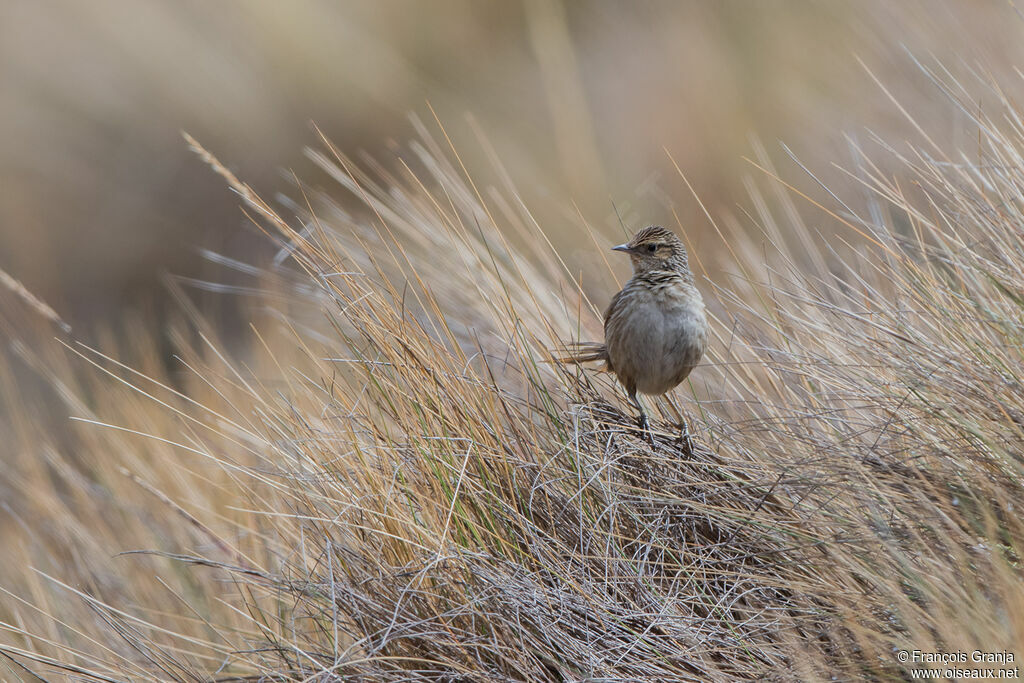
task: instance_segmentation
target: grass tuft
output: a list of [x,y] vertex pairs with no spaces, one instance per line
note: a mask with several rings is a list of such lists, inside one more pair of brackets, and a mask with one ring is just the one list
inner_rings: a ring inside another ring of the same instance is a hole
[[[39,436],[31,404],[6,396],[16,452],[7,493],[0,643],[11,676],[60,675],[77,680],[450,680],[681,680],[898,678],[907,674],[894,651],[1024,651],[1021,499],[1024,414],[1024,207],[1024,124],[1005,99],[997,119],[977,114],[977,161],[929,148],[897,153],[905,168],[899,180],[878,175],[863,149],[851,174],[867,194],[863,210],[833,194],[820,205],[849,239],[825,241],[801,219],[786,192],[765,195],[754,182],[747,227],[727,221],[720,232],[741,276],[703,283],[719,337],[684,397],[658,402],[650,444],[634,428],[634,417],[608,375],[551,362],[560,344],[600,336],[600,316],[513,190],[477,186],[449,141],[420,125],[421,137],[388,163],[351,160],[327,141],[310,155],[340,187],[320,192],[301,187],[288,220],[189,137],[190,143],[240,196],[248,214],[282,250],[256,283],[268,294],[253,306],[251,334],[227,348],[211,324],[187,315],[167,325],[176,360],[168,367],[142,328],[100,346],[19,344],[15,353],[44,376],[75,421],[60,439]],[[695,435],[692,453],[683,446],[682,419]]]

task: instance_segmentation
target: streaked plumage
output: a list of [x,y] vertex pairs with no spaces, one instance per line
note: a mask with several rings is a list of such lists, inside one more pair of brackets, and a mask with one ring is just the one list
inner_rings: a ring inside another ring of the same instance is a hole
[[637,392],[650,395],[665,394],[685,380],[704,354],[707,344],[708,327],[703,300],[695,286],[684,245],[673,233],[659,226],[652,226],[639,230],[628,243],[613,248],[630,255],[635,274],[612,299],[604,318],[605,344],[588,343],[577,345],[566,360],[573,362],[604,360],[625,388],[631,400],[640,411],[640,423],[646,427],[646,416],[636,397]]

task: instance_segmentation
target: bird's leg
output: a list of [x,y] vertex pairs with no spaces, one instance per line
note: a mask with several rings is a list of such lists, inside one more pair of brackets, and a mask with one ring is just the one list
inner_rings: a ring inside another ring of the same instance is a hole
[[693,444],[686,421],[681,419],[679,427],[680,427],[680,434],[679,441],[681,442],[684,453],[690,455],[693,451]]
[[649,422],[645,412],[641,404],[640,403],[635,390],[629,392],[628,397],[630,401],[638,411],[638,426],[643,429],[649,429]]
[[645,411],[636,394],[635,389],[629,393],[629,399],[633,405],[637,408],[639,414],[637,422],[639,427],[642,431],[648,440],[653,446],[653,434],[651,430],[649,421]]

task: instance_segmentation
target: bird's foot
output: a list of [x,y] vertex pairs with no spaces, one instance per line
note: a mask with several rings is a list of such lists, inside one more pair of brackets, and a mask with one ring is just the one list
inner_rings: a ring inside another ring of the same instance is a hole
[[680,432],[677,442],[680,443],[683,452],[688,455],[692,455],[694,446],[692,438],[685,422],[681,422],[679,426]]
[[642,433],[643,437],[651,446],[655,446],[654,436],[647,415],[643,412],[641,412],[638,417],[637,422],[639,428]]

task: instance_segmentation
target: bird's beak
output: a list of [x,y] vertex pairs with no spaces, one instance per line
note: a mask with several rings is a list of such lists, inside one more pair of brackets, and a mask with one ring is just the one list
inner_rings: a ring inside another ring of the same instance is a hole
[[621,245],[614,246],[611,250],[623,252],[628,252],[632,250],[628,244],[619,244]]

